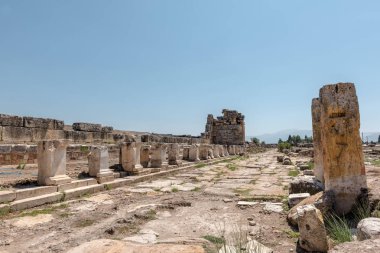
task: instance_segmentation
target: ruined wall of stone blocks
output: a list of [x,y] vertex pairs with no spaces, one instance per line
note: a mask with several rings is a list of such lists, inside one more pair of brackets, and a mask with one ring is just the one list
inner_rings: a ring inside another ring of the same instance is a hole
[[[37,145],[17,144],[0,144],[0,165],[9,165],[32,164],[37,164]],[[72,144],[67,147],[67,162],[72,161],[86,161],[91,149],[92,145],[88,145]],[[119,157],[119,145],[113,144],[107,146],[108,150],[110,159],[117,160]]]
[[206,130],[203,136],[206,140],[207,138],[211,144],[236,145],[243,145],[245,142],[245,128],[244,115],[236,111],[224,109],[223,112],[223,116],[218,117],[214,119],[213,115],[208,115],[207,120],[206,126]]

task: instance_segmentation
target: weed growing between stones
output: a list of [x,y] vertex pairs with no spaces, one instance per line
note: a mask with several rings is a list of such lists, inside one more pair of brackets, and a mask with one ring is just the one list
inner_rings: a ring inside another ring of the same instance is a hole
[[349,225],[349,221],[344,217],[341,217],[333,213],[334,214],[330,214],[325,217],[325,223],[327,232],[329,235],[335,242],[340,243],[349,242],[353,240],[352,233]]

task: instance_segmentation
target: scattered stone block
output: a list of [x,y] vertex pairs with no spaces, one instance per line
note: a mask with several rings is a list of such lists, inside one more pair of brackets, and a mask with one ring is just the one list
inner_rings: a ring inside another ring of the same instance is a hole
[[330,191],[326,192],[320,192],[307,198],[303,200],[295,206],[291,208],[288,214],[287,219],[290,224],[294,226],[298,226],[298,217],[297,208],[301,206],[309,205],[313,205],[318,209],[324,214],[327,214],[332,211],[335,200],[334,195],[334,193]]
[[312,170],[304,170],[303,173],[304,176],[313,176],[314,175],[314,171]]
[[290,157],[286,156],[284,156],[283,161],[283,165],[292,165],[292,163]]
[[278,157],[277,155],[277,162],[282,163],[283,163],[284,159],[284,156],[283,155],[279,155]]
[[25,117],[23,119],[23,126],[27,128],[39,128],[55,130],[63,130],[64,126],[64,122],[59,120],[45,118]]
[[357,228],[357,237],[359,241],[362,241],[370,239],[380,239],[380,218],[369,217],[371,218],[367,218],[360,221]]
[[13,191],[0,191],[0,203],[5,203],[10,202],[16,199],[16,193]]
[[327,236],[322,214],[315,206],[311,205],[307,205],[305,206],[301,206],[297,208],[298,218],[298,225],[300,233],[299,243],[300,247],[307,251],[312,252],[328,252],[328,243]]
[[310,195],[309,193],[299,193],[297,194],[290,194],[288,198],[288,203],[290,207],[292,207],[298,204],[303,200],[311,196]]
[[289,184],[289,194],[302,193],[308,193],[311,195],[313,195],[319,192],[324,190],[323,185],[322,183],[318,181],[315,177],[311,176],[301,176],[294,178]]
[[73,130],[78,131],[95,132],[101,132],[102,130],[102,126],[99,124],[85,123],[80,122],[76,123],[73,123],[72,128],[73,126]]
[[42,141],[38,143],[38,185],[58,185],[72,182],[71,179],[66,174],[66,149],[68,145],[68,140],[54,140],[50,141]]

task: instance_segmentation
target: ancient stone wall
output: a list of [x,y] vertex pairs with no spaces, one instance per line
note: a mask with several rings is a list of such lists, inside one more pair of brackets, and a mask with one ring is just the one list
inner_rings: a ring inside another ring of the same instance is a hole
[[245,142],[245,127],[244,116],[236,111],[224,109],[222,112],[223,116],[214,119],[213,115],[208,115],[206,126],[205,133],[203,134],[204,138],[209,140],[211,144],[236,145],[243,145]]

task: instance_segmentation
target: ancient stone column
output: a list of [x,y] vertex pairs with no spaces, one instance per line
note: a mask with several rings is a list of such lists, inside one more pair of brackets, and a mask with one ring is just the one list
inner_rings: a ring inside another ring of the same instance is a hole
[[141,173],[143,168],[141,164],[140,163],[140,155],[141,143],[132,142],[128,142],[126,143],[122,143],[121,146],[121,163],[124,170],[125,171],[129,172],[132,174],[137,174]]
[[219,149],[219,153],[220,157],[224,157],[225,156],[224,149],[223,145],[217,145],[218,149]]
[[229,145],[228,148],[228,153],[231,155],[235,155],[235,146],[233,145]]
[[321,140],[321,106],[320,102],[318,98],[314,98],[312,101],[312,117],[313,135],[314,157],[314,174],[317,180],[318,180],[324,184],[323,165],[322,147]]
[[183,148],[183,157],[182,159],[187,161],[189,160],[189,156],[190,148],[192,146],[188,145],[185,145]]
[[219,147],[219,145],[214,145],[213,148],[213,152],[214,158],[220,158]]
[[323,165],[325,185],[325,191],[332,190],[335,194],[336,202],[334,207],[336,212],[343,214],[347,213],[351,210],[363,188],[367,188],[366,178],[361,140],[359,131],[360,125],[360,118],[358,101],[354,84],[350,83],[341,83],[333,85],[327,85],[321,88],[319,101],[321,105],[321,133],[323,156]]
[[68,140],[52,140],[48,141],[42,141],[38,142],[37,152],[38,160],[38,185],[59,185],[69,183],[71,182],[71,178],[66,175],[66,149],[68,145]]
[[166,151],[167,147],[166,145],[161,143],[156,143],[158,144],[153,145],[151,151],[151,167],[154,168],[167,168],[168,164],[168,163],[166,160]]
[[211,145],[205,144],[201,144],[199,148],[199,156],[200,160],[206,160],[211,159],[210,154]]
[[150,160],[150,152],[151,146],[149,145],[142,145],[140,155],[140,162],[143,167],[144,168],[148,168]]
[[93,177],[96,177],[98,182],[101,183],[109,182],[114,180],[114,176],[113,171],[109,169],[109,157],[108,148],[104,146],[92,146],[90,152],[88,156],[89,174],[89,175]]
[[229,156],[230,155],[228,151],[228,146],[226,145],[223,146],[224,151],[224,155],[227,156]]
[[169,144],[168,149],[168,161],[169,165],[180,165],[182,163],[179,156],[180,156],[179,151],[179,144],[175,143],[171,143],[173,144]]
[[196,162],[198,162],[200,160],[199,155],[199,146],[198,144],[194,144],[190,146],[189,151],[189,161]]

